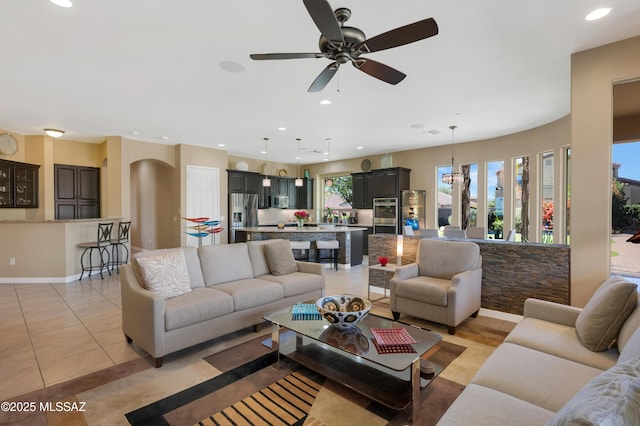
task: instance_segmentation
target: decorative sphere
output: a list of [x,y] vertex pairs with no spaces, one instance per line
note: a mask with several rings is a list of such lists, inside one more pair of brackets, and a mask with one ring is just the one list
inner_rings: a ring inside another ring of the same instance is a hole
[[354,326],[368,314],[371,308],[371,303],[369,300],[351,295],[334,295],[322,297],[316,301],[316,306],[323,317],[329,321],[333,325],[340,328],[348,328]]

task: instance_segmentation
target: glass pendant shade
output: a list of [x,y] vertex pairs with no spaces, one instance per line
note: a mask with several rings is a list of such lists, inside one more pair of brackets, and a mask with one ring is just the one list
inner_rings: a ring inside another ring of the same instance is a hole
[[265,187],[270,187],[271,185],[271,180],[269,179],[267,174],[268,170],[268,144],[269,138],[264,138],[265,144],[265,168],[264,173],[265,171],[265,176],[262,181],[262,186]]
[[454,163],[453,144],[454,146],[454,131],[457,126],[453,125],[449,127],[451,129],[452,133],[451,145],[452,149],[451,164],[451,173],[446,173],[442,175],[442,183],[450,185],[458,184],[462,184],[464,179],[461,173],[455,172]]

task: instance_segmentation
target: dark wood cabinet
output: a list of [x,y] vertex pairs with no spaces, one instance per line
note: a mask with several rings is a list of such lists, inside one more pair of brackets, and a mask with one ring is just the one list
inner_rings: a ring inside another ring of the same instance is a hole
[[402,190],[410,189],[410,169],[402,168],[391,168],[374,170],[370,172],[352,173],[353,191],[353,197],[352,208],[370,209],[373,208],[373,198],[377,197],[400,198]]
[[39,174],[39,165],[9,161],[7,160],[0,160],[0,208],[38,208],[38,194],[39,188],[38,184]]
[[228,170],[228,193],[237,193],[258,194],[262,183],[262,176],[256,173]]
[[100,211],[100,169],[88,167],[68,165],[54,164],[54,171],[55,199],[55,215],[56,219],[77,219],[98,218],[101,216]]
[[374,179],[374,196],[379,197],[400,198],[401,191],[404,190],[410,189],[410,169],[402,168],[396,168],[379,169],[372,171]]
[[285,195],[289,197],[289,208],[309,209],[313,208],[313,179],[305,178],[303,187],[295,187],[295,178],[276,176],[268,176],[271,181],[271,187],[262,187],[262,181],[265,176],[257,173],[232,170],[227,170],[228,174],[228,193],[241,193],[258,194],[258,209],[270,208],[272,204],[272,197],[280,195]]

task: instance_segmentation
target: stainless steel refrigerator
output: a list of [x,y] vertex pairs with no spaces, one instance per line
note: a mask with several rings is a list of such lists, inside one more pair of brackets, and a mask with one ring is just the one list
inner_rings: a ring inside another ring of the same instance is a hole
[[242,232],[236,233],[237,228],[258,226],[258,194],[251,194],[233,193],[229,195],[229,216],[231,225],[229,229],[229,242],[232,243],[246,241],[246,234]]
[[402,215],[401,219],[403,227],[403,234],[407,234],[408,230],[415,235],[420,235],[420,230],[426,227],[426,190],[402,190]]

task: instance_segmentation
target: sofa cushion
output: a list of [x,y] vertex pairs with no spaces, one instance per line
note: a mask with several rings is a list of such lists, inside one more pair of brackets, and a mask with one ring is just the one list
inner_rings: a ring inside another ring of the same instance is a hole
[[290,242],[287,240],[273,240],[271,243],[264,246],[265,253],[271,274],[276,275],[276,276],[289,274],[298,271],[297,265],[291,248]]
[[259,306],[279,300],[284,298],[284,291],[283,286],[277,283],[255,278],[251,278],[217,285],[212,288],[222,291],[232,296],[234,301],[234,310],[237,311]]
[[141,283],[145,289],[160,295],[166,299],[178,296],[186,293],[191,292],[190,282],[185,257],[182,249],[175,249],[154,255],[150,255],[136,258],[142,279]]
[[438,422],[437,426],[459,426],[463,425],[484,426],[507,425],[542,425],[552,417],[554,412],[540,407],[504,393],[480,385],[469,384],[448,409]]
[[265,245],[270,244],[271,240],[262,240],[260,241],[253,241],[247,242],[247,245],[252,266],[253,267],[254,277],[257,277],[262,275],[271,273],[268,266],[265,254]]
[[421,239],[419,242],[417,256],[417,262],[419,266],[419,275],[441,278],[450,280],[452,276],[460,272],[471,269],[477,269],[480,260],[479,247],[477,244],[471,242],[449,241],[442,241],[435,239]]
[[234,308],[234,302],[231,296],[221,291],[211,288],[197,288],[191,292],[165,301],[165,330],[168,331],[180,328],[227,314],[233,312]]
[[597,376],[575,394],[573,398],[552,417],[546,426],[573,425],[640,425],[640,358],[634,358],[617,365]]
[[606,351],[594,352],[586,348],[580,340],[574,327],[530,317],[526,317],[518,323],[505,339],[505,342],[516,344],[587,365],[603,370],[615,365],[618,355],[617,349],[613,348]]
[[623,351],[627,343],[631,337],[636,331],[640,326],[640,300],[634,310],[625,321],[621,327],[617,339],[617,344],[619,351]]
[[490,388],[513,396],[551,411],[556,412],[565,404],[585,385],[603,371],[601,370],[518,345],[507,343],[502,343],[483,364],[473,378],[472,383]]
[[290,274],[277,276],[273,275],[264,275],[257,278],[279,283],[284,288],[284,297],[294,296],[311,292],[318,290],[320,291],[323,287],[324,280],[323,276],[319,275],[300,272],[295,272]]
[[624,347],[620,352],[618,363],[621,363],[629,360],[633,358],[640,357],[640,328],[638,328],[632,336],[627,341]]
[[[196,247],[182,247],[182,248],[187,266],[191,288],[195,288],[204,287],[204,280],[199,258]],[[177,250],[177,248],[173,248],[169,249],[162,249],[143,251],[137,253],[132,256],[132,264],[135,275],[139,282],[142,283],[142,278],[137,260],[139,258],[143,257],[156,256],[163,253],[168,253]]]
[[447,293],[452,283],[450,280],[423,276],[407,279],[396,283],[395,296],[433,305],[446,307],[448,302]]
[[598,289],[587,303],[576,320],[576,330],[583,344],[589,349],[595,351],[602,351],[608,349],[616,337],[623,323],[635,308],[638,300],[637,285],[617,277],[605,281]]
[[202,246],[198,248],[201,265],[206,286],[234,281],[244,279],[253,278],[253,271],[246,243],[233,244]]

